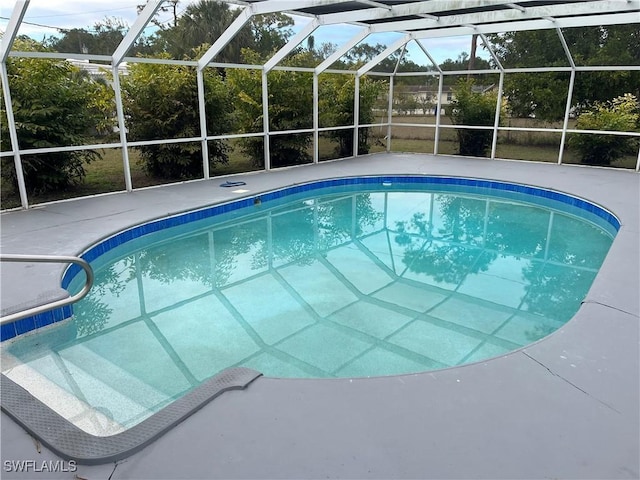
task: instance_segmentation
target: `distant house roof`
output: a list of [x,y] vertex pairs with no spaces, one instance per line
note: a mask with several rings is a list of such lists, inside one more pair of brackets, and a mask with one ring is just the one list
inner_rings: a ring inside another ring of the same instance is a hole
[[[90,63],[89,60],[68,58],[66,61],[79,68],[83,70],[88,72],[91,76],[98,77],[104,76],[107,72],[111,70],[111,66],[107,64]],[[118,65],[118,70],[121,74],[128,75],[128,66],[126,62],[122,62],[122,63]]]

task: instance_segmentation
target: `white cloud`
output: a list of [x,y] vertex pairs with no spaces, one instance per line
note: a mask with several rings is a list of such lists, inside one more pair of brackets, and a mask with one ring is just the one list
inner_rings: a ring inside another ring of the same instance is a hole
[[[437,63],[443,63],[446,59],[456,60],[462,52],[470,54],[471,46],[471,35],[435,38],[421,40],[422,45],[424,46]],[[476,56],[489,60],[490,56],[487,50],[482,47],[482,42],[478,39]]]

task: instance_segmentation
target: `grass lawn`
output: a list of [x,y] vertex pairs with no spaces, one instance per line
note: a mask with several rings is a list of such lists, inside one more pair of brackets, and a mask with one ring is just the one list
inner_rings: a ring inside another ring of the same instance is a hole
[[[126,190],[124,175],[124,169],[121,149],[104,149],[100,151],[102,158],[85,165],[86,176],[81,184],[69,187],[63,191],[40,194],[32,194],[28,195],[30,205],[71,198],[94,195],[104,193],[122,191]],[[140,160],[139,152],[134,149],[129,150],[129,161],[133,188],[140,188],[156,185],[173,183],[169,180],[150,176],[146,173]],[[220,164],[211,169],[210,176],[216,176],[249,171],[257,169],[250,160],[234,149],[232,149],[228,164]],[[1,208],[6,209],[20,206],[20,199],[16,186],[8,184],[3,179],[0,189]]]
[[[546,145],[527,145],[504,143],[505,144],[498,143],[496,153],[496,158],[521,160],[538,161],[556,163],[558,159],[559,147]],[[433,140],[410,139],[402,139],[392,138],[391,149],[394,152],[433,153],[434,145]],[[612,163],[611,167],[620,168],[635,169],[637,158],[630,154],[619,159]],[[458,143],[454,141],[439,141],[439,154],[457,155],[458,150]],[[572,164],[580,164],[579,156],[574,152],[566,149],[563,158],[563,163]]]

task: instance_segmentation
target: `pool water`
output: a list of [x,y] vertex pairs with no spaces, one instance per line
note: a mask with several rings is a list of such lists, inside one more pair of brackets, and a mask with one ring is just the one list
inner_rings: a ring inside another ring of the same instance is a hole
[[447,192],[398,186],[354,189],[263,204],[138,238],[114,248],[93,262],[97,280],[89,296],[74,306],[74,320],[10,343],[8,353],[51,382],[125,427],[132,426],[225,368],[244,365],[272,377],[321,378],[395,375],[451,367],[502,355],[538,340],[561,327],[577,312],[612,242],[614,233],[590,218],[580,218],[564,208],[521,201],[465,191]]

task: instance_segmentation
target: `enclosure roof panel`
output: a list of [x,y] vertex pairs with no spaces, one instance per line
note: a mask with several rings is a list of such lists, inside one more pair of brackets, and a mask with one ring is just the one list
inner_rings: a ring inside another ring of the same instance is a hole
[[[314,18],[317,25],[351,24],[366,27],[370,34],[389,32],[403,33],[405,41],[397,43],[397,48],[404,48],[404,44],[414,39],[420,39],[467,35],[482,35],[516,31],[544,29],[556,29],[579,26],[591,26],[640,23],[640,0],[520,0],[515,2],[507,0],[416,0],[410,2],[399,0],[304,0],[296,2],[284,0],[250,0],[242,3],[255,13],[264,11],[275,12],[280,7],[282,12]],[[359,74],[369,71],[378,60],[385,59],[386,55],[377,57],[359,70]],[[269,67],[273,68],[276,62],[271,60]],[[386,49],[385,54],[393,53]]]
[[[288,9],[290,2],[281,2],[284,9],[290,13],[333,18],[339,15],[343,23],[355,22],[372,25],[402,21],[430,19],[440,21],[446,18],[448,26],[467,26],[468,24],[487,23],[491,21],[491,14],[514,13],[520,14],[523,18],[544,18],[550,16],[570,17],[627,12],[636,16],[635,20],[630,16],[630,23],[640,21],[640,2],[633,0],[522,0],[514,2],[499,0],[423,0],[419,1],[393,0],[301,0],[294,9]],[[277,5],[278,0],[249,0],[241,3],[253,5],[273,3]],[[477,21],[467,22],[469,14],[477,16]],[[425,28],[438,28],[427,23]],[[497,15],[495,20],[500,21],[501,16]],[[462,16],[457,24],[455,19]],[[506,21],[519,19],[515,17]]]
[[[605,25],[640,24],[640,0],[411,0],[216,0],[235,5],[240,13],[197,62],[201,71],[228,45],[253,18],[266,14],[279,13],[310,18],[311,23],[296,34],[283,49],[268,60],[265,66],[267,71],[273,68],[308,37],[321,27],[336,25],[358,26],[367,30],[364,35],[357,34],[342,44],[352,47],[370,35],[396,33],[407,39],[405,43],[400,42],[398,48],[405,48],[405,44],[413,40],[471,35],[478,36],[530,30],[555,29],[562,35],[561,29]],[[150,0],[140,13],[133,27],[112,55],[112,63],[119,64],[146,27],[152,23],[154,12],[167,4],[167,0]],[[16,0],[0,43],[0,61],[6,60],[30,0]],[[320,72],[329,66],[323,63]],[[343,55],[346,49],[338,49]]]

